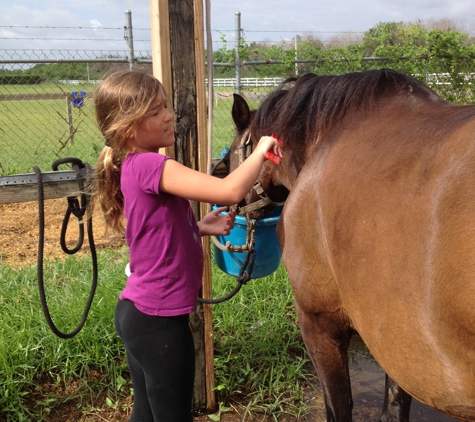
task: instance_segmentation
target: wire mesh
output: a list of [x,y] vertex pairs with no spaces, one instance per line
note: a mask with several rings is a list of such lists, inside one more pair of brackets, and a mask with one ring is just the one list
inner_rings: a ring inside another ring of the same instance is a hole
[[[95,122],[92,94],[107,72],[117,69],[129,69],[129,64],[126,51],[20,50],[0,50],[0,149],[0,176],[32,172],[35,165],[43,171],[51,171],[51,163],[59,158],[76,157],[93,166],[104,143]],[[214,111],[212,156],[218,159],[234,140],[235,130],[231,115],[233,93],[238,92],[247,100],[251,108],[256,109],[264,97],[276,87],[285,77],[312,72],[320,74],[335,74],[373,68],[390,67],[403,71],[408,61],[372,60],[349,62],[343,69],[340,61],[336,63],[309,60],[303,63],[275,63],[243,64],[240,69],[241,79],[237,80],[234,64],[215,66],[213,107]],[[474,103],[475,74],[451,72],[450,67],[442,58],[429,69],[421,62],[421,71],[417,76],[445,98],[458,103]],[[134,59],[136,66],[152,74],[151,53],[138,51]]]

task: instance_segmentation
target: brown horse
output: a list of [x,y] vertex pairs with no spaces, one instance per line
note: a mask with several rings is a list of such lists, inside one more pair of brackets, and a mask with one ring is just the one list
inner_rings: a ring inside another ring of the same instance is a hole
[[[236,167],[237,151],[243,137],[255,142],[263,135],[274,133],[284,140],[284,156],[279,166],[267,161],[259,177],[264,190],[285,195],[290,190],[277,229],[283,260],[293,289],[301,333],[323,388],[328,421],[347,422],[352,420],[352,402],[348,366],[347,350],[351,336],[357,332],[389,377],[382,421],[408,421],[411,395],[431,407],[461,420],[475,421],[475,106],[454,105],[444,100],[418,80],[394,71],[384,69],[336,76],[319,76],[312,74],[290,79],[267,97],[257,111],[251,113],[247,103],[236,95],[232,114],[239,134],[231,150],[232,167]],[[250,193],[246,202],[254,201],[255,193]]]

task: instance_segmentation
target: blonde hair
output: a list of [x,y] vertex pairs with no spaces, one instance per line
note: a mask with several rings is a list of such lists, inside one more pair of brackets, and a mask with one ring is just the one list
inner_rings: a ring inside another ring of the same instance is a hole
[[99,204],[105,217],[106,226],[117,233],[124,233],[125,227],[123,216],[124,200],[120,187],[120,176],[122,164],[125,157],[123,150],[127,140],[132,135],[160,91],[164,92],[162,84],[155,78],[147,74],[135,71],[119,71],[108,76],[97,89],[94,94],[95,111],[97,123],[105,141],[105,145],[98,158],[95,170],[95,185],[94,202]]

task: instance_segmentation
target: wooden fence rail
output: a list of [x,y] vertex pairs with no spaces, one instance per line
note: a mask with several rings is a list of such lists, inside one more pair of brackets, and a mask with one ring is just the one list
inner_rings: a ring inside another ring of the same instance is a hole
[[[37,177],[35,173],[28,173],[22,174],[0,177],[0,204],[17,203],[19,202],[38,201],[38,192]],[[42,172],[44,199],[49,199],[64,198],[68,196],[76,196],[80,194],[75,172],[71,170],[64,170],[62,171]],[[81,171],[81,177],[86,177],[85,169]]]

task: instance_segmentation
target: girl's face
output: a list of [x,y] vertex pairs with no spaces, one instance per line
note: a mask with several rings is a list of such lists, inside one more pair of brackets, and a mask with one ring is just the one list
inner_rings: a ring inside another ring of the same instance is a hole
[[130,151],[141,152],[158,152],[159,149],[170,146],[175,142],[174,129],[174,115],[169,109],[163,92],[159,92],[149,109],[139,124],[134,133],[129,139],[126,144],[126,149]]

